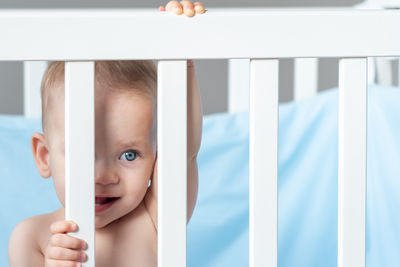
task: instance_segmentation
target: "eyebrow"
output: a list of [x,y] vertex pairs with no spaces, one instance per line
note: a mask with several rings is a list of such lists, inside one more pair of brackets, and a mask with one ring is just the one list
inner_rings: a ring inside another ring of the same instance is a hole
[[138,147],[141,142],[139,141],[141,140],[118,140],[116,143],[118,147]]

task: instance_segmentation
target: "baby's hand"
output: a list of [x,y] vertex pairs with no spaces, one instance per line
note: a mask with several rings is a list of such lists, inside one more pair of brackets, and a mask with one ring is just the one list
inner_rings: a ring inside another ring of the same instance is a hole
[[172,0],[167,3],[166,7],[165,9],[163,5],[159,7],[159,11],[169,11],[174,13],[178,15],[184,14],[189,17],[191,17],[195,15],[195,13],[197,13],[201,14],[205,12],[204,5],[200,2],[195,2],[194,5],[191,1],[185,0],[180,1],[182,2],[175,1],[177,0]]
[[84,240],[80,239],[67,235],[67,232],[73,232],[77,230],[77,224],[71,221],[67,221],[61,220],[51,224],[50,228],[52,235],[47,246],[45,253],[45,267],[60,266],[81,266],[80,262],[86,261],[87,257],[85,253],[80,251],[87,248],[87,244]]

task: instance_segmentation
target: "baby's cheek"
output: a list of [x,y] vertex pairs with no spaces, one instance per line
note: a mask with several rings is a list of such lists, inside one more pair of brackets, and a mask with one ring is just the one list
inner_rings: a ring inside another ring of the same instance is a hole
[[50,159],[50,162],[51,174],[54,184],[57,195],[59,200],[65,208],[65,166],[64,159],[60,157],[55,157]]
[[143,199],[147,190],[148,186],[149,180],[145,175],[144,173],[139,177],[137,177],[130,179],[127,185],[127,193],[131,198],[134,203],[131,204],[139,204]]
[[64,175],[61,176],[53,177],[54,186],[56,191],[57,196],[59,200],[65,208],[65,182]]

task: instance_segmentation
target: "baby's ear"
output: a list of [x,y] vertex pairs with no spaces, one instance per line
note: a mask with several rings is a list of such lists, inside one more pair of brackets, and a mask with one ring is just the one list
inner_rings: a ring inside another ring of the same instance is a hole
[[37,132],[32,135],[31,140],[31,146],[33,154],[34,159],[38,170],[40,174],[43,178],[49,178],[51,175],[49,157],[49,152],[45,136],[42,134]]

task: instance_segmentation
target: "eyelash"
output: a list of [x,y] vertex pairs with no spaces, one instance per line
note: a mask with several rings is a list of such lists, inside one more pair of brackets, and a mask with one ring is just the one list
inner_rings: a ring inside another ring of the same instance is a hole
[[131,162],[136,160],[138,156],[139,157],[140,156],[138,152],[134,150],[129,150],[124,152],[123,152],[119,158],[121,161],[122,156],[126,153],[131,152],[133,152],[135,155],[134,159],[130,161],[128,160],[123,160],[126,161]]

